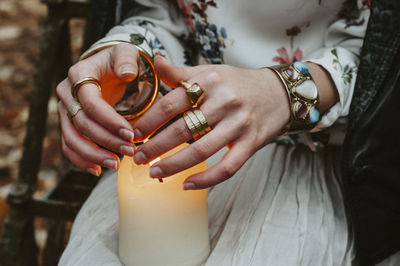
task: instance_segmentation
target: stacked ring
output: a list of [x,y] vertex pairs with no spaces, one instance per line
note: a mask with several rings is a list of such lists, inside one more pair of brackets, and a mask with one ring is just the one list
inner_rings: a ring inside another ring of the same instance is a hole
[[183,115],[184,120],[190,131],[194,140],[197,140],[206,134],[210,131],[211,131],[211,127],[209,126],[207,121],[204,115],[199,108],[195,107],[185,112]]
[[78,98],[77,94],[80,87],[85,84],[90,83],[95,84],[98,88],[101,93],[101,87],[100,82],[96,79],[92,77],[85,77],[87,78],[83,78],[73,83],[73,84],[71,87],[71,93],[74,98],[74,99],[78,100]]

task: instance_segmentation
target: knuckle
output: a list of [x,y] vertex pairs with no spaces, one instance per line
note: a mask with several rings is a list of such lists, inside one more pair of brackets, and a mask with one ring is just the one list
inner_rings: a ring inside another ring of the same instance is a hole
[[208,145],[204,144],[205,143],[194,145],[196,144],[195,142],[192,146],[197,158],[202,160],[208,158],[209,152],[209,150]]
[[94,102],[89,98],[85,97],[80,97],[83,99],[80,99],[81,104],[84,106],[84,110],[86,113],[93,114],[95,112],[96,108],[96,103]]
[[235,170],[234,166],[230,163],[224,163],[220,166],[221,170],[221,174],[225,179],[229,178],[233,176],[235,172]]
[[69,68],[68,72],[68,76],[70,79],[74,78],[79,75],[79,73],[82,67],[80,66],[82,66],[82,62],[79,62],[75,64]]
[[113,46],[111,51],[112,56],[116,56],[119,58],[116,58],[127,62],[128,62],[131,60],[136,58],[138,54],[137,48],[133,45],[128,43],[122,43],[114,46]]
[[165,114],[170,117],[170,116],[174,116],[174,110],[175,108],[174,101],[173,101],[167,97],[163,97],[160,101],[160,107]]
[[226,105],[227,105],[232,108],[237,108],[241,106],[242,104],[241,98],[235,93],[231,92],[226,96]]
[[188,129],[185,125],[183,126],[182,126],[177,125],[172,128],[174,137],[175,137],[181,142],[188,141],[186,140],[190,139],[191,135]]
[[116,145],[115,144],[114,140],[111,138],[106,138],[102,140],[102,144],[103,146],[108,148],[110,149],[114,149]]
[[211,72],[207,74],[206,78],[208,82],[208,83],[213,84],[219,84],[223,79],[222,75],[219,71],[215,70],[211,71]]
[[237,130],[243,131],[243,132],[248,130],[251,126],[252,122],[251,118],[244,112],[242,112],[241,116],[238,120],[237,122],[238,124],[238,128]]
[[63,93],[63,89],[61,85],[61,83],[59,83],[56,87],[56,93],[59,99],[60,98],[61,100]]
[[236,94],[236,92],[232,90],[224,90],[222,93],[220,98],[222,99],[220,103],[219,108],[221,108],[227,110],[236,109],[240,108],[243,104],[242,100],[240,96]]
[[64,135],[64,141],[65,147],[64,145],[63,151],[68,151],[68,148],[72,150],[72,149],[74,142],[73,140],[66,135],[65,137]]
[[74,117],[73,119],[73,123],[75,127],[78,131],[84,135],[87,135],[88,124],[86,120],[85,119],[81,119],[77,117]]

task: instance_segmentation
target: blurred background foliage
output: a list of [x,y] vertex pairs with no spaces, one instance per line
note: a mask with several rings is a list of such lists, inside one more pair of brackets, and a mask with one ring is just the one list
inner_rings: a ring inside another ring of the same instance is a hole
[[[28,117],[29,99],[37,62],[38,49],[40,40],[40,20],[47,15],[47,8],[38,0],[0,0],[0,7],[0,228],[9,210],[5,200],[10,188],[11,183],[17,179],[19,162],[21,158],[26,126]],[[43,146],[42,163],[39,174],[38,187],[34,197],[40,197],[58,181],[61,159],[58,118],[57,111],[57,99],[53,91],[49,104],[48,111],[47,131]],[[79,55],[83,41],[84,20],[74,19],[70,21],[71,37],[71,47],[75,60]],[[47,236],[45,219],[35,218],[35,235],[38,246],[42,249]]]

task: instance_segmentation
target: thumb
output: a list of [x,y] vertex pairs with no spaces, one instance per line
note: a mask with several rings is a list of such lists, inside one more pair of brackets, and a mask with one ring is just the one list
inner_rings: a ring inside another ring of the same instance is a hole
[[131,81],[135,79],[138,74],[138,66],[140,58],[137,48],[133,45],[126,43],[122,43],[124,44],[119,44],[114,46],[111,52],[113,60],[113,68],[116,75],[121,79],[125,81]]

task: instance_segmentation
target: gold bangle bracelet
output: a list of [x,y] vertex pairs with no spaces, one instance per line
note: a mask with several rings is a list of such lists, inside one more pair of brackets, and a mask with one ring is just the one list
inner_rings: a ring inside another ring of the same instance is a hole
[[290,117],[289,122],[284,130],[283,134],[298,133],[302,131],[312,129],[320,119],[319,100],[318,90],[310,74],[307,66],[302,62],[294,62],[296,63],[286,64],[269,67],[272,70],[277,74],[285,86],[288,96],[290,107]]
[[130,44],[135,46],[144,62],[145,62],[149,65],[151,70],[151,74],[154,78],[154,81],[151,92],[148,99],[139,108],[132,111],[116,111],[126,119],[131,122],[136,120],[144,113],[150,108],[155,101],[157,97],[159,89],[159,79],[154,67],[153,61],[153,57],[146,51],[142,48],[130,42],[121,40],[114,40],[100,43],[96,46],[90,49],[85,52],[80,56],[79,60],[83,60],[95,54],[100,51],[113,46],[124,43]]

